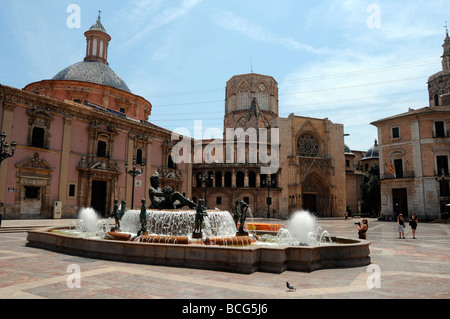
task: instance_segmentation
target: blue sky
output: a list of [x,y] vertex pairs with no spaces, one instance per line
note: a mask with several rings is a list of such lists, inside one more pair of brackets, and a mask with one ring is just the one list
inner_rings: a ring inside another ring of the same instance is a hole
[[[368,150],[373,144],[377,132],[370,122],[415,108],[428,106],[427,81],[429,76],[441,70],[442,45],[445,35],[445,21],[450,19],[448,0],[377,1],[337,0],[308,1],[304,0],[103,0],[78,1],[46,0],[3,0],[0,9],[0,84],[21,88],[32,82],[51,78],[66,67],[83,60],[86,44],[84,34],[96,21],[98,10],[102,10],[102,23],[112,38],[108,59],[110,66],[128,85],[133,93],[144,97],[154,105],[149,121],[168,129],[186,128],[193,133],[194,120],[203,120],[203,128],[223,128],[225,84],[233,76],[252,72],[273,76],[279,84],[280,116],[286,117],[291,113],[301,116],[324,118],[345,125],[346,143],[353,150]],[[67,21],[71,13],[66,10],[71,3],[80,7],[81,28],[68,28]]]

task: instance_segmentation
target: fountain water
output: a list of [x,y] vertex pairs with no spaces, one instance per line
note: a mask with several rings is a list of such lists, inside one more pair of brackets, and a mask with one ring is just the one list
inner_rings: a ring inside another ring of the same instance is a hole
[[[195,216],[196,212],[188,210],[184,211],[156,210],[147,210],[147,229],[149,234],[164,236],[191,236],[194,230],[195,224]],[[208,215],[204,220],[205,224],[203,230],[204,235],[209,236],[234,236],[236,233],[236,226],[230,213],[225,211],[215,210],[207,211]],[[126,212],[121,221],[121,231],[126,233],[137,234],[140,229],[139,217],[140,211],[136,210],[130,210]]]
[[[120,230],[111,231],[110,219],[101,219],[92,208],[80,210],[78,222],[65,229],[60,228],[30,231],[27,238],[27,246],[38,247],[86,257],[157,265],[198,268],[246,273],[261,271],[280,273],[286,270],[301,271],[312,271],[325,268],[359,267],[370,263],[368,242],[334,237],[335,243],[329,246],[331,238],[328,232],[317,226],[314,216],[306,212],[294,213],[286,229],[280,225],[272,229],[257,230],[258,236],[238,236],[235,222],[229,212],[217,210],[210,210],[204,220],[203,238],[192,238],[194,228],[196,210],[147,210],[147,226],[148,234],[136,235],[141,228],[140,211],[130,210],[123,216]],[[257,229],[251,224],[246,228]],[[272,235],[260,235],[264,232]]]

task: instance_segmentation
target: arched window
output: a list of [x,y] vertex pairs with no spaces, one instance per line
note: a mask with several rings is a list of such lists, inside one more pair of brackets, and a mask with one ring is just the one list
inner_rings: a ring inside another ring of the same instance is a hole
[[252,171],[250,171],[249,174],[249,187],[253,188],[256,187],[256,173]]
[[237,99],[237,110],[242,110],[249,109],[251,105],[251,93],[250,86],[245,82],[240,85],[240,86],[238,90]]
[[256,92],[256,96],[258,103],[259,108],[260,110],[269,111],[269,91],[264,83],[260,83],[257,87]]
[[243,172],[239,171],[238,173],[237,171],[236,178],[236,186],[239,187],[244,187],[244,183],[245,175]]
[[224,181],[225,183],[225,187],[232,187],[232,173],[230,172],[226,172],[225,175],[225,179],[224,177],[225,181]]
[[434,96],[434,104],[435,106],[439,106],[439,96],[440,95],[436,94]]
[[218,188],[222,187],[222,172],[216,172],[215,175],[215,187],[220,187]]

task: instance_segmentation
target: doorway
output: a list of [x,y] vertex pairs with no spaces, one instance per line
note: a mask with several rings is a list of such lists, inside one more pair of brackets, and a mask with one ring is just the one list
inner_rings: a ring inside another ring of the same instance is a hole
[[315,194],[303,194],[303,210],[306,210],[314,214],[317,212],[317,195]]
[[404,216],[402,217],[404,218],[408,217],[408,208],[407,193],[407,189],[393,189],[392,191],[393,193],[393,197],[394,213],[397,217],[400,213]]
[[94,181],[96,180],[92,181],[91,202],[91,206],[100,216],[105,217],[107,216],[106,212],[107,182],[105,181]]

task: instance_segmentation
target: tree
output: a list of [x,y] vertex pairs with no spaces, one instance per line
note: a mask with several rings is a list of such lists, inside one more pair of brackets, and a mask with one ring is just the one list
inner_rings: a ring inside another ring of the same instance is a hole
[[379,164],[377,163],[369,168],[368,173],[363,176],[363,181],[361,187],[361,192],[362,204],[361,208],[363,213],[369,214],[371,216],[378,216],[380,212],[381,208],[381,202],[380,179]]

